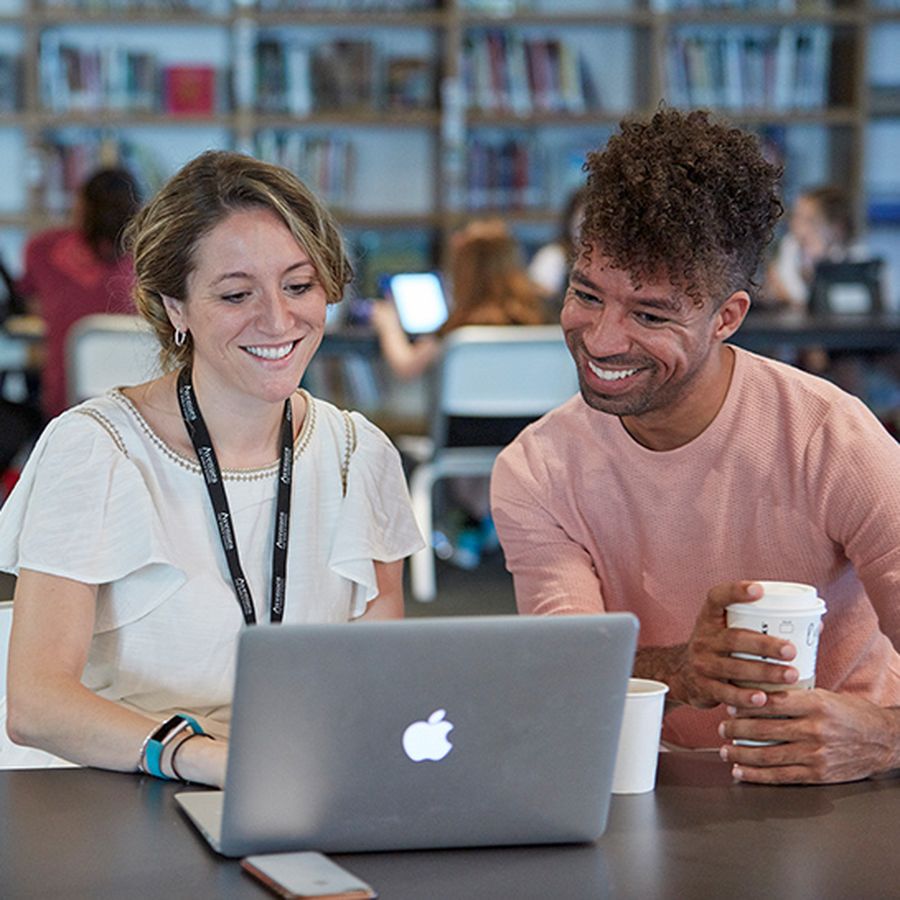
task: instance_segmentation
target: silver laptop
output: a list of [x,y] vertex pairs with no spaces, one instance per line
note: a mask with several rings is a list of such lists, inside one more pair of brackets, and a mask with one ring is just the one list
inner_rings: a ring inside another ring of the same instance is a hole
[[606,826],[618,734],[639,625],[630,613],[589,616],[532,617],[502,616],[433,618],[353,624],[257,626],[244,631],[240,637],[229,756],[224,791],[178,792],[176,800],[218,852],[229,856],[302,849],[339,852],[593,841]]

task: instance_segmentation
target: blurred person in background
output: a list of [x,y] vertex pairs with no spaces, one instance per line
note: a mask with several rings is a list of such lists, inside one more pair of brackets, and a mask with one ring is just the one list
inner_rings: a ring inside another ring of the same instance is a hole
[[570,193],[563,209],[560,221],[560,229],[556,239],[538,249],[528,265],[528,273],[531,278],[545,293],[547,302],[554,320],[558,317],[566,289],[569,273],[575,254],[584,213],[584,207],[586,192],[583,186]]
[[774,258],[767,269],[764,296],[770,303],[802,310],[807,306],[817,264],[822,261],[840,261],[860,258],[860,249],[854,242],[854,233],[849,196],[839,187],[830,184],[806,189],[799,195],[792,208],[787,232],[778,244]]
[[139,189],[133,176],[123,168],[105,168],[97,171],[86,180],[75,198],[71,225],[40,232],[29,240],[25,249],[25,272],[16,287],[28,299],[31,310],[43,319],[45,326],[45,353],[41,386],[42,410],[49,420],[68,407],[65,364],[66,339],[72,326],[81,318],[96,313],[129,313],[134,311],[129,297],[134,277],[131,260],[122,250],[120,239],[123,229],[140,206]]
[[[766,270],[761,307],[805,311],[808,307],[818,264],[822,262],[860,262],[871,258],[871,254],[855,233],[849,196],[840,186],[822,185],[804,190],[797,198],[791,210],[788,231],[778,243],[774,256]],[[820,347],[807,347],[798,353],[794,362],[802,368],[822,375],[863,400],[896,436],[900,422],[900,353],[866,354],[848,351],[826,351]],[[892,295],[892,278],[884,266],[880,286],[883,305],[890,308]]]
[[[445,336],[460,327],[473,325],[506,326],[545,324],[546,319],[542,291],[529,277],[523,263],[520,247],[503,221],[496,218],[472,221],[452,237],[450,272],[452,302],[450,316],[437,334],[421,336],[415,342],[403,331],[395,306],[389,302],[377,302],[373,308],[372,322],[378,337],[382,355],[392,373],[403,381],[425,376],[437,363]],[[487,477],[448,478],[448,489],[455,514],[460,512],[459,521],[448,522],[444,532],[439,532],[437,553],[465,568],[477,567],[483,551],[494,549],[497,545],[489,508],[489,481]],[[481,421],[461,419],[451,422],[447,443],[458,446],[493,446],[507,444],[529,420],[504,419],[487,426]]]
[[[42,420],[37,401],[37,391],[30,371],[18,372],[14,370],[0,372],[0,505],[14,484],[18,474],[16,462],[27,450],[41,428]],[[25,312],[24,301],[16,289],[14,281],[3,260],[0,256],[0,336],[6,339],[6,323],[9,318],[16,318]],[[22,387],[9,385],[10,375],[22,377]]]
[[545,322],[539,287],[531,280],[524,267],[518,243],[500,219],[475,220],[453,236],[451,246],[450,276],[452,301],[450,315],[437,334],[412,341],[403,330],[393,304],[386,302],[376,303],[371,317],[379,341],[381,352],[392,373],[401,380],[411,380],[422,376],[436,361],[440,354],[443,337],[458,327],[472,325],[533,325]]

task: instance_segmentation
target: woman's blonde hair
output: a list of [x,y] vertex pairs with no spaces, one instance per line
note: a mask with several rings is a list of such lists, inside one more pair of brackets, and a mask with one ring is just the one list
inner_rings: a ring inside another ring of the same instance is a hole
[[271,209],[280,217],[309,256],[330,303],[339,301],[353,274],[336,221],[311,190],[288,170],[242,154],[226,151],[207,151],[188,163],[168,181],[130,223],[124,235],[125,247],[133,256],[136,281],[134,295],[136,307],[154,329],[160,344],[160,360],[165,371],[176,369],[190,362],[192,350],[190,338],[180,347],[175,344],[175,333],[162,302],[164,295],[184,302],[187,292],[187,280],[194,268],[197,243],[233,212],[256,208]]
[[540,290],[529,278],[523,266],[520,247],[501,219],[488,219],[472,222],[454,237],[451,268],[453,285],[453,311],[442,330],[445,333],[464,325],[518,325],[541,324],[544,320]]

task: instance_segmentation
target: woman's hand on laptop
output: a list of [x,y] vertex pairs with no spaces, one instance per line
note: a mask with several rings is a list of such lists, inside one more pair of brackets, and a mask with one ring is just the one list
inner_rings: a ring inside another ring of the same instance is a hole
[[177,763],[178,774],[184,781],[205,784],[220,788],[224,786],[228,748],[228,741],[221,739],[212,740],[198,735],[185,742],[178,750]]

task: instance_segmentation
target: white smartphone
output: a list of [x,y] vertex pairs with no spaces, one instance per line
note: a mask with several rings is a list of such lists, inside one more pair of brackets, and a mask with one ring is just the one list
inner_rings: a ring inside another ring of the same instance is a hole
[[261,881],[279,896],[291,900],[365,900],[373,900],[379,896],[373,888],[320,853],[299,851],[248,856],[240,862],[244,870]]

